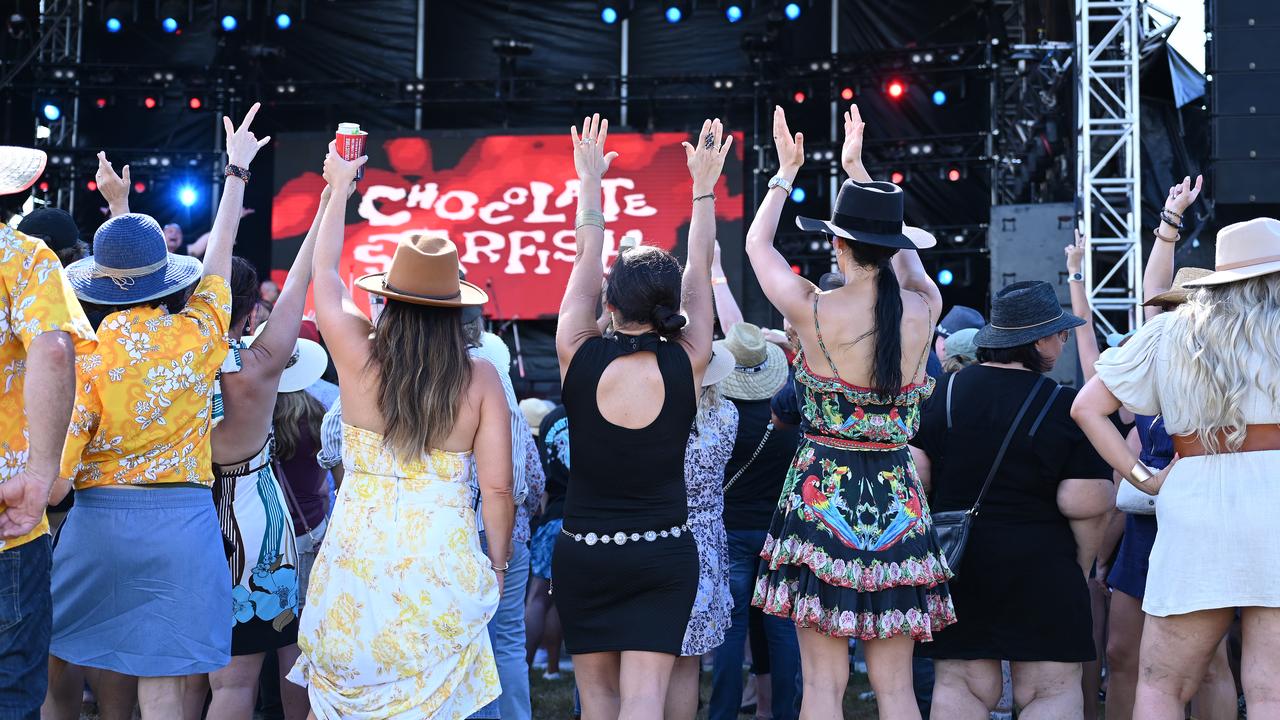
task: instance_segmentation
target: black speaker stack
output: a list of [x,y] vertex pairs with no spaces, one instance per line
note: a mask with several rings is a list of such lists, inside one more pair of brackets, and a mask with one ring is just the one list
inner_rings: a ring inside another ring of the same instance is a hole
[[1280,204],[1280,0],[1209,0],[1206,5],[1208,38],[1207,49],[1207,73],[1210,77],[1210,113],[1213,167],[1212,195],[1218,204]]

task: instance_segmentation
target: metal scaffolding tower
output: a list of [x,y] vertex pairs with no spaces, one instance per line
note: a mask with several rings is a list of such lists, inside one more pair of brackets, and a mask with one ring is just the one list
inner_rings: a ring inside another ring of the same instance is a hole
[[1142,253],[1140,162],[1139,64],[1142,56],[1158,48],[1178,21],[1178,17],[1141,0],[1077,0],[1077,28],[1079,91],[1077,106],[1077,195],[1080,205],[1082,231],[1089,240],[1085,260],[1086,286],[1095,317],[1107,332],[1128,332],[1141,324],[1143,258]]
[[52,120],[37,113],[36,146],[49,151],[49,164],[65,166],[71,176],[67,182],[58,182],[52,190],[50,203],[74,213],[75,203],[75,167],[71,155],[54,153],[58,150],[72,151],[77,147],[80,106],[79,85],[79,73],[82,49],[82,33],[85,8],[84,0],[40,0],[38,49],[32,69],[37,81],[50,97],[66,98],[70,107],[62,108],[58,118]]

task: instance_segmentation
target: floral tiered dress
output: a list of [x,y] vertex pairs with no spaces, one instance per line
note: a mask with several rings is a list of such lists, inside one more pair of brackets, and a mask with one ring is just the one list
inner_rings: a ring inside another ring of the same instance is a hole
[[[907,445],[920,426],[920,405],[933,391],[934,379],[904,387],[891,398],[874,391],[813,373],[801,352],[795,360],[795,376],[803,391],[802,412],[807,429],[787,477],[761,556],[763,560],[752,603],[767,613],[786,618],[830,636],[876,639],[905,635],[922,641],[956,620],[947,584],[951,574],[933,529],[928,506]],[[819,343],[831,369],[835,369],[818,330]]]
[[384,446],[382,435],[344,424],[343,460],[347,475],[314,569],[299,633],[300,658],[288,679],[308,687],[312,712],[322,720],[345,718],[464,718],[500,695],[500,684],[486,626],[498,606],[499,592],[496,580],[477,538],[472,492],[467,486],[473,455],[434,450],[424,461],[398,462]]

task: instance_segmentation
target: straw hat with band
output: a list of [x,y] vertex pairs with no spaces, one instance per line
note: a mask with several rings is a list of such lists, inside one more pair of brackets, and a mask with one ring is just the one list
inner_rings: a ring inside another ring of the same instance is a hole
[[0,195],[8,195],[23,192],[31,187],[44,171],[47,158],[45,152],[36,149],[12,146],[0,146]]
[[1179,305],[1186,302],[1194,288],[1187,287],[1187,283],[1209,276],[1213,271],[1201,268],[1189,267],[1179,268],[1174,277],[1172,285],[1168,290],[1153,296],[1142,304],[1148,307],[1159,307]]
[[838,193],[831,220],[823,220],[797,216],[796,225],[805,231],[826,233],[845,239],[899,249],[922,249],[936,246],[936,239],[925,230],[904,225],[904,197],[901,188],[892,183],[875,181],[864,183],[848,178]]
[[[299,338],[296,342],[291,355],[281,376],[278,392],[285,393],[304,390],[320,380],[328,366],[328,356],[322,345],[307,339]],[[245,345],[252,345],[266,325],[260,326],[255,334],[244,339]]]
[[1218,234],[1215,255],[1215,272],[1182,284],[1188,288],[1220,285],[1280,272],[1280,221],[1270,218],[1256,218],[1251,220],[1226,226]]
[[701,385],[704,388],[718,384],[735,371],[735,358],[722,346],[717,347],[713,343],[712,357],[704,373]]
[[66,266],[66,276],[77,296],[83,301],[105,305],[132,304],[165,297],[195,283],[201,277],[202,265],[198,259],[169,253],[159,224],[149,215],[130,213],[110,218],[99,227],[94,236],[93,254]]
[[751,323],[741,322],[733,326],[725,339],[714,343],[717,350],[725,350],[734,360],[734,370],[720,382],[720,390],[727,397],[745,401],[769,399],[781,388],[788,376],[786,356],[781,347],[767,341],[759,327]]
[[419,235],[403,241],[397,247],[388,271],[364,276],[355,281],[356,286],[372,294],[412,304],[440,307],[464,307],[484,305],[489,298],[483,289],[459,278],[459,264],[456,246],[447,238]]
[[996,349],[1015,347],[1032,343],[1042,338],[1086,324],[1084,320],[1065,311],[1059,302],[1055,291],[1049,283],[1042,281],[1025,281],[1012,284],[1000,290],[992,300],[991,318],[989,323],[979,330],[975,340],[976,347]]
[[539,435],[541,422],[555,407],[553,403],[539,398],[525,398],[519,402],[518,406],[527,424],[534,435]]

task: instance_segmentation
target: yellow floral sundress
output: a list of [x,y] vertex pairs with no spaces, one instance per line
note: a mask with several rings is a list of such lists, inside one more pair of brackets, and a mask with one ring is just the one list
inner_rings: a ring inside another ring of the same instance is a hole
[[467,483],[473,459],[471,454],[434,451],[423,462],[397,462],[379,434],[343,424],[343,460],[347,473],[322,547],[315,563],[299,633],[300,658],[288,679],[307,686],[312,710],[319,719],[464,718],[500,695],[499,679],[486,627],[500,600],[496,579],[478,542],[472,494]]

